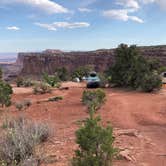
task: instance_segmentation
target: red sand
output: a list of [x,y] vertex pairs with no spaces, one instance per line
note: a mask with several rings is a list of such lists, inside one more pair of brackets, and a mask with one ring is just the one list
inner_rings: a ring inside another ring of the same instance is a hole
[[[134,161],[118,160],[114,162],[115,166],[166,166],[166,89],[161,90],[159,93],[154,94],[150,94],[113,89],[105,89],[107,96],[107,101],[98,113],[101,115],[103,124],[104,125],[110,121],[114,128],[127,129],[136,129],[141,133],[141,137],[122,136],[116,139],[117,145],[124,148],[130,149],[131,154],[134,158]],[[78,127],[78,122],[84,119],[88,116],[86,109],[81,102],[82,93],[85,88],[84,84],[68,82],[70,83],[64,83],[63,86],[68,86],[70,90],[54,90],[52,94],[38,95],[34,95],[31,88],[14,88],[15,93],[12,98],[13,101],[19,101],[27,98],[32,100],[33,104],[26,110],[20,112],[13,106],[10,107],[9,114],[18,116],[19,114],[23,114],[28,117],[33,119],[47,122],[55,129],[55,136],[46,144],[44,149],[47,155],[48,156],[54,159],[51,164],[44,164],[50,166],[66,166],[68,165],[73,153],[77,146],[75,143],[75,132]],[[59,95],[64,97],[63,101],[53,102],[46,102],[37,104],[36,101],[48,98],[52,96],[59,96]]]

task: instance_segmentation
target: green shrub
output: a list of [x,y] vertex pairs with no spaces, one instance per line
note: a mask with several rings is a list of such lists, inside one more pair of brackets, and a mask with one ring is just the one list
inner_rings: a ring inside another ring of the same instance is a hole
[[58,77],[61,81],[65,81],[69,80],[70,77],[68,72],[66,68],[64,67],[60,68],[59,67],[56,71],[56,73]]
[[161,66],[158,70],[159,75],[160,74],[164,72],[166,72],[166,66]]
[[161,78],[157,75],[155,74],[151,74],[151,72],[148,76],[148,74],[144,76],[142,80],[141,85],[140,85],[142,90],[146,92],[152,92],[155,88],[157,90],[161,88],[162,84],[161,82]]
[[[147,75],[153,75],[154,71],[158,71],[158,70],[160,66],[158,61],[156,60],[147,60],[142,56],[139,55],[139,52],[136,46],[132,46],[128,47],[127,45],[122,44],[116,49],[115,54],[116,54],[115,58],[115,62],[111,68],[107,71],[107,76],[111,76],[111,82],[117,86],[122,87],[137,89],[141,89],[142,88],[143,91],[146,89],[141,87],[144,87],[151,86],[151,87],[148,88],[151,89],[153,87],[152,91],[153,89],[157,89],[160,87],[160,83],[153,84],[153,86],[152,87],[148,82],[150,81],[144,81],[144,78],[147,78],[146,74]],[[158,79],[159,82],[161,82],[161,78],[160,80]],[[146,85],[141,85],[144,83]]]
[[43,76],[43,80],[52,87],[56,87],[59,88],[60,86],[60,81],[59,77],[55,74],[53,75],[49,75],[46,73],[44,73]]
[[109,83],[109,79],[107,78],[110,78],[106,76],[105,73],[101,73],[99,74],[100,82],[100,86],[101,88],[105,88],[108,83]]
[[26,87],[30,87],[34,85],[33,81],[30,79],[24,79],[23,82],[23,86]]
[[90,66],[82,66],[78,68],[72,73],[72,78],[79,78],[81,81],[84,76],[87,77],[92,70],[92,67]]
[[106,100],[106,96],[104,91],[102,89],[98,89],[93,91],[91,90],[86,90],[83,92],[82,99],[83,104],[87,105],[90,112],[93,108],[93,111],[97,111],[105,101]]
[[47,124],[39,123],[35,123],[31,121],[24,118],[19,117],[18,119],[13,120],[10,122],[10,126],[6,130],[6,134],[2,136],[1,135],[0,154],[0,161],[1,165],[2,163],[6,165],[17,166],[22,165],[27,159],[31,159],[35,154],[34,155],[35,150],[35,146],[43,142],[47,141],[47,140],[50,135],[50,129]]
[[76,141],[79,146],[79,149],[75,151],[75,157],[73,157],[72,164],[74,166],[111,166],[113,158],[115,157],[117,153],[117,148],[116,150],[113,146],[114,139],[113,134],[113,130],[110,126],[106,128],[101,127],[99,123],[100,121],[99,117],[95,118],[88,118],[84,123],[83,127],[80,128],[76,133]]
[[19,87],[23,86],[23,81],[24,81],[22,77],[17,77],[16,79],[16,83],[17,87]]
[[12,88],[9,84],[2,81],[0,81],[0,103],[2,107],[5,106],[10,106],[11,104],[11,94],[13,93]]
[[51,89],[50,85],[49,85],[45,83],[41,83],[43,82],[39,83],[38,83],[34,86],[33,90],[34,94],[40,94],[51,93]]
[[[100,121],[100,117],[95,117],[94,114],[94,110],[95,110],[104,103],[105,99],[105,95],[104,91],[100,90],[92,91],[84,91],[83,94],[83,103],[87,105],[90,112],[90,117],[85,120],[84,123],[76,133],[76,141],[79,146],[78,150],[75,151],[75,155],[72,160],[72,165],[75,166],[111,166],[113,158],[117,155],[117,150],[113,145],[114,142],[113,131],[112,127],[109,126],[105,128],[101,126]],[[95,105],[95,109],[94,109],[94,105]]]

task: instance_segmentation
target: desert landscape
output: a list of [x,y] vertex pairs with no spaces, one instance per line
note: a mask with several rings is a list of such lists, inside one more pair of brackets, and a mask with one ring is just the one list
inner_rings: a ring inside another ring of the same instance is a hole
[[0,166],[166,166],[166,30],[166,0],[51,0],[0,0],[0,99]]
[[[114,129],[115,138],[115,145],[123,151],[121,152],[125,152],[122,159],[113,161],[115,166],[154,166],[158,165],[163,166],[166,164],[166,157],[165,159],[166,151],[166,141],[165,143],[166,135],[166,118],[165,114],[166,102],[165,104],[166,96],[166,88],[163,88],[160,92],[152,94],[147,94],[136,92],[126,91],[119,89],[105,89],[107,98],[106,102],[98,113],[102,118],[102,124],[105,125],[110,122]],[[78,128],[79,121],[83,120],[88,116],[86,108],[81,104],[81,94],[86,87],[84,83],[80,83],[66,82],[61,86],[70,88],[67,90],[62,90],[54,89],[51,94],[38,95],[34,95],[31,88],[18,88],[14,86],[14,93],[12,96],[12,100],[16,102],[25,99],[31,99],[32,105],[24,111],[17,111],[14,106],[9,107],[10,111],[4,112],[1,111],[1,125],[6,116],[25,116],[36,121],[42,121],[50,124],[55,130],[52,138],[45,143],[44,148],[47,162],[42,165],[55,166],[67,166],[77,146],[75,142],[75,132]],[[63,96],[63,101],[43,103],[38,104],[37,102],[52,96]]]

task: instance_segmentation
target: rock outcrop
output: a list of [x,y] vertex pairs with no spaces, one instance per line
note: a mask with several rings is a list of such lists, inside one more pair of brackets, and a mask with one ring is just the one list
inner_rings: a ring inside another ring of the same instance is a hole
[[[20,73],[23,75],[28,75],[39,76],[44,72],[46,72],[50,74],[53,74],[57,68],[61,67],[65,67],[70,71],[72,71],[80,66],[90,65],[94,67],[96,71],[102,71],[106,70],[109,66],[111,66],[114,60],[114,49],[104,49],[100,50],[84,52],[63,52],[59,50],[55,50],[47,51],[40,53],[19,53],[18,57],[17,62],[21,67],[22,65]],[[155,46],[139,47],[140,53],[147,58],[155,58],[159,59],[162,64],[166,66],[166,45],[164,46]]]

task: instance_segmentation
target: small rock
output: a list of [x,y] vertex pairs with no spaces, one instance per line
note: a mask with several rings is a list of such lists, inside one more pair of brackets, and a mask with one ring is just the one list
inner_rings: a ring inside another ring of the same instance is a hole
[[131,155],[129,150],[127,149],[126,149],[124,150],[119,153],[119,157],[121,157],[127,160],[128,161],[133,161],[133,162],[137,160],[132,156]]

